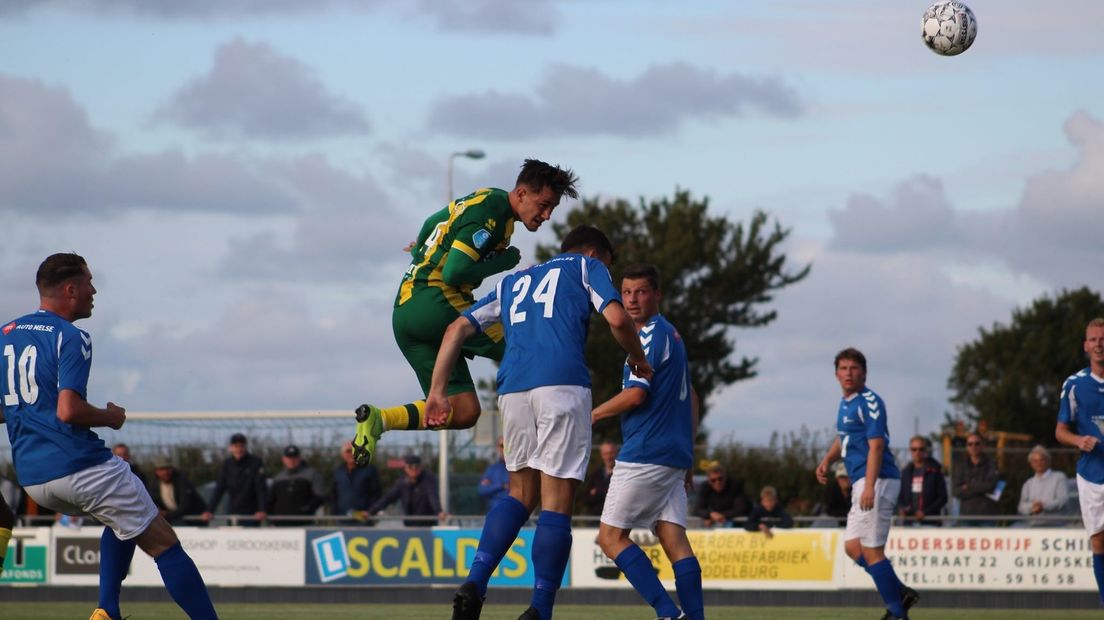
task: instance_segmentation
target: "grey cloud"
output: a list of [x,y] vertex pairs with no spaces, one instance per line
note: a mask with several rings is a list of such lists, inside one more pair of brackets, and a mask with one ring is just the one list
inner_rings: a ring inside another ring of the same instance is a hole
[[219,47],[210,73],[192,80],[155,112],[154,119],[176,123],[217,139],[258,138],[282,140],[324,137],[369,131],[369,124],[360,106],[346,99],[330,94],[312,70],[294,58],[282,55],[266,44],[246,42],[239,38]]
[[551,0],[529,0],[525,2],[516,2],[508,0],[466,0],[462,2],[442,2],[438,0],[421,0],[417,5],[417,14],[431,16],[439,29],[444,31],[461,30],[491,33],[515,33],[545,35],[553,34],[562,21],[561,13]]
[[506,139],[525,139],[547,135],[587,135],[600,134],[634,137],[668,134],[689,120],[712,120],[742,116],[753,108],[765,114],[786,118],[800,115],[803,105],[794,89],[778,78],[745,76],[737,73],[723,74],[682,63],[652,66],[632,80],[618,80],[593,69],[558,65],[549,69],[536,89],[537,97],[491,90],[481,94],[466,94],[440,100],[432,105],[428,122],[431,129],[461,136]]
[[866,194],[852,196],[843,210],[830,210],[828,217],[834,231],[831,243],[834,247],[876,253],[880,252],[893,253],[943,245],[950,234],[956,215],[947,198],[941,180],[928,176],[919,176],[896,186],[885,203],[877,198]]

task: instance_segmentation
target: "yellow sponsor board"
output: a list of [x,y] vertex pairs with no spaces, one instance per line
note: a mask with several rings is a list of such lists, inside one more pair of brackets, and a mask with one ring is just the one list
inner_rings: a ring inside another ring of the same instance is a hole
[[[761,533],[735,530],[688,531],[688,537],[702,567],[702,581],[728,580],[831,581],[834,577],[837,532],[803,532],[799,531],[777,532],[770,538]],[[658,543],[645,549],[659,570],[660,579],[673,579],[674,575],[670,564]]]

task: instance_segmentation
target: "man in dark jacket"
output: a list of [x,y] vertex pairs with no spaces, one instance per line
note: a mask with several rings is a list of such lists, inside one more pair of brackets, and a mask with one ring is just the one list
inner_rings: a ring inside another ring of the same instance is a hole
[[342,448],[341,457],[343,462],[334,469],[334,484],[331,500],[331,514],[348,516],[357,521],[364,521],[370,507],[382,495],[382,491],[378,472],[375,466],[370,464],[359,468],[354,459],[352,442],[346,441]]
[[[959,514],[963,516],[992,515],[998,514],[997,501],[990,496],[995,490],[999,481],[999,475],[995,463],[984,452],[984,440],[978,433],[971,433],[967,438],[967,457],[953,469],[953,493],[960,501]],[[991,522],[965,521],[961,525],[968,526],[989,525]]]
[[[386,494],[369,507],[369,512],[372,516],[400,499],[405,516],[437,516],[439,520],[444,520],[447,516],[441,508],[436,477],[423,470],[421,457],[411,454],[404,457],[404,476],[400,478]],[[427,520],[410,519],[404,521],[405,526],[426,527],[433,525],[433,521]]]
[[744,494],[742,481],[729,478],[724,467],[717,462],[707,468],[707,480],[699,489],[694,514],[703,519],[705,526],[726,526],[732,519],[748,517],[751,510],[751,503]]
[[[324,481],[321,473],[304,462],[299,448],[294,445],[288,445],[283,452],[282,461],[285,468],[272,479],[272,485],[269,490],[268,511],[269,516],[313,515],[325,501]],[[303,526],[313,523],[312,519],[300,520],[281,520],[274,520],[274,524],[280,526]]]
[[942,521],[927,519],[927,517],[940,515],[948,500],[946,483],[941,464],[930,456],[930,442],[927,438],[917,435],[910,439],[910,462],[901,470],[901,485],[898,501],[898,513],[908,524],[921,525],[942,526]]
[[159,460],[155,462],[154,479],[147,487],[150,495],[161,514],[171,525],[200,525],[197,523],[188,523],[184,517],[200,515],[208,510],[206,504],[190,480],[167,460]]
[[239,525],[257,525],[266,518],[267,492],[266,481],[263,463],[258,457],[248,453],[246,437],[239,432],[231,436],[229,447],[230,456],[224,462],[209,504],[209,510],[201,515],[205,521],[210,521],[222,498],[224,493],[228,494],[229,503],[227,514],[234,515],[247,515],[253,518],[237,520]]

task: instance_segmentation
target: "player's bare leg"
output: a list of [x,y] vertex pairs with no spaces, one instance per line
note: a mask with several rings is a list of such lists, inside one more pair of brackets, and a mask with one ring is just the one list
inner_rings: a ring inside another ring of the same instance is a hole
[[11,539],[15,521],[15,515],[2,496],[0,496],[0,573],[2,575],[4,559],[6,555],[6,550]]
[[354,460],[359,465],[366,465],[373,461],[377,443],[384,432],[391,430],[442,430],[471,428],[478,420],[482,410],[476,392],[463,392],[448,396],[452,411],[443,418],[429,419],[426,414],[425,400],[419,400],[406,404],[382,409],[369,404],[363,404],[356,409],[355,413],[357,422],[356,433],[353,440]]
[[[865,547],[861,545],[860,539],[856,538],[845,541],[844,546],[845,553],[857,564],[864,569],[887,559],[884,553],[884,546],[878,547]],[[918,603],[920,597],[917,591],[901,583],[901,601],[906,612]],[[893,618],[888,609],[884,618]]]

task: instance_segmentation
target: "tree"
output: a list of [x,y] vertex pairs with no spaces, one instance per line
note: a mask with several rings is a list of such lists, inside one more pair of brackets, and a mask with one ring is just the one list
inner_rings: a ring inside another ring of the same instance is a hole
[[1063,290],[1054,300],[1047,297],[1035,300],[1028,308],[1015,310],[1009,325],[994,324],[990,330],[980,328],[978,339],[959,347],[948,386],[953,392],[951,400],[960,415],[975,422],[984,420],[990,430],[1030,433],[1037,442],[1056,446],[1054,435],[1061,385],[1066,377],[1087,365],[1083,347],[1085,327],[1092,318],[1104,316],[1104,301],[1099,294],[1084,287],[1073,291]]
[[[736,347],[732,328],[765,326],[774,320],[778,314],[767,306],[775,291],[803,279],[811,270],[807,265],[792,273],[779,247],[791,232],[776,222],[770,227],[766,213],[757,210],[746,225],[708,214],[708,197],[696,201],[688,191],[676,190],[673,199],[663,198],[634,206],[622,199],[603,203],[597,198],[588,199],[567,215],[565,222],[552,225],[560,239],[572,228],[585,222],[601,229],[615,246],[618,261],[610,272],[618,283],[618,267],[635,263],[654,263],[661,273],[662,313],[679,329],[691,360],[691,380],[702,401],[702,416],[706,414],[708,397],[719,388],[755,376],[757,358],[742,357],[736,364],[730,359]],[[592,375],[594,402],[599,403],[620,391],[624,355],[598,314],[593,318],[586,352]],[[536,255],[541,262],[559,253],[558,247],[540,245]],[[619,432],[604,425],[595,430],[598,436]]]

